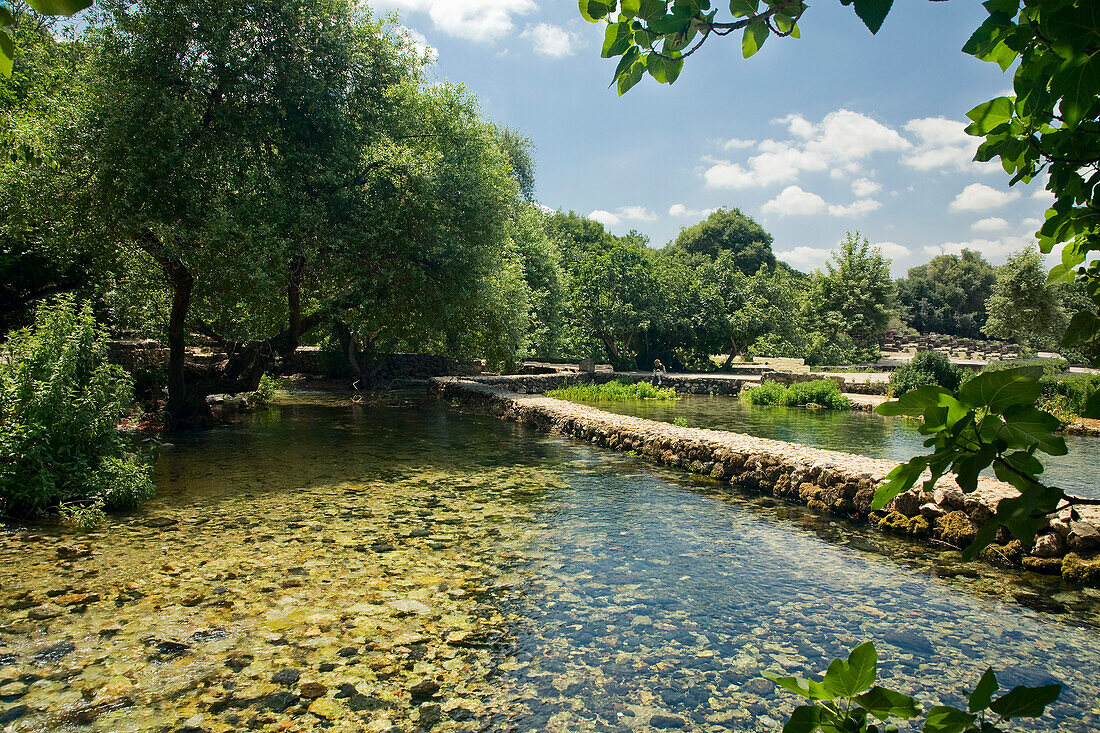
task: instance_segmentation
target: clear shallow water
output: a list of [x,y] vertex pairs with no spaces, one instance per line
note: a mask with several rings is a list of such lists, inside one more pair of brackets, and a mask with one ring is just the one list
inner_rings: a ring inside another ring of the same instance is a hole
[[[593,404],[603,410],[668,422],[683,418],[689,426],[724,430],[902,462],[927,451],[915,422],[903,418],[885,417],[869,412],[820,410],[792,407],[751,405],[733,397],[686,395],[675,401],[645,400]],[[1049,482],[1079,496],[1100,498],[1100,439],[1068,435],[1065,439],[1070,452],[1066,456],[1054,457],[1039,454],[1047,469],[1043,475]]]
[[298,395],[238,428],[193,435],[165,448],[156,475],[161,494],[142,510],[90,535],[68,536],[43,528],[0,533],[0,719],[15,730],[385,730],[648,731],[653,714],[678,716],[693,731],[777,730],[795,701],[761,682],[761,669],[822,669],[829,659],[863,639],[878,642],[884,677],[933,704],[936,693],[970,688],[988,663],[1005,672],[1006,683],[1064,681],[1070,689],[1039,729],[1088,730],[1099,727],[1100,592],[1067,590],[1058,579],[1001,574],[948,553],[870,533],[801,509],[743,497],[629,457],[450,410],[442,403],[410,397],[356,405],[328,396]]

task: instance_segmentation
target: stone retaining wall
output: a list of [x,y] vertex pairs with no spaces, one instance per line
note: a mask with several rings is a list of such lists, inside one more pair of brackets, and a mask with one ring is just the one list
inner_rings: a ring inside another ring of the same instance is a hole
[[[656,463],[678,467],[724,481],[741,490],[767,494],[806,505],[818,510],[872,523],[884,530],[919,538],[930,537],[959,548],[968,544],[979,527],[991,518],[999,501],[1016,493],[1010,485],[980,477],[976,493],[966,495],[959,490],[952,477],[943,477],[931,493],[915,489],[896,498],[884,512],[871,512],[873,493],[896,463],[888,461],[722,431],[680,427],[667,423],[609,413],[592,407],[541,396],[546,384],[556,386],[573,375],[466,378],[445,377],[431,380],[431,391],[439,396],[550,433],[559,434],[617,450],[633,452]],[[1073,582],[1100,585],[1100,509],[1084,506],[1075,520],[1066,512],[1052,519],[1029,554],[1018,541],[1011,540],[1002,527],[997,544],[984,551],[986,560],[1048,574],[1059,574]]]
[[[523,394],[542,394],[547,391],[571,385],[602,384],[617,380],[630,382],[653,381],[652,376],[645,373],[623,372],[599,372],[591,373],[570,371],[551,374],[490,376],[477,377],[477,381],[483,384],[500,387],[506,390]],[[718,376],[665,374],[661,380],[662,386],[671,386],[681,393],[694,394],[738,395],[745,384],[753,385],[758,384],[758,379],[748,375],[726,375]]]

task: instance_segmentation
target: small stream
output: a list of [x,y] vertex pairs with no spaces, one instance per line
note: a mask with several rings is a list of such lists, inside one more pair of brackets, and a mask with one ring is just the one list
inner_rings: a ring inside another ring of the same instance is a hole
[[52,526],[0,530],[0,728],[13,731],[214,731],[253,730],[647,732],[673,726],[689,731],[778,731],[797,701],[759,676],[762,670],[821,671],[831,658],[869,638],[879,646],[881,677],[927,704],[961,701],[988,664],[1002,672],[1003,685],[1065,683],[1063,697],[1034,730],[1086,731],[1100,728],[1100,590],[1067,588],[1058,578],[1004,573],[937,549],[896,539],[772,500],[739,496],[718,485],[626,456],[458,410],[420,395],[400,394],[355,403],[335,395],[294,393],[237,427],[182,436],[160,450],[156,500],[90,534],[70,534]]

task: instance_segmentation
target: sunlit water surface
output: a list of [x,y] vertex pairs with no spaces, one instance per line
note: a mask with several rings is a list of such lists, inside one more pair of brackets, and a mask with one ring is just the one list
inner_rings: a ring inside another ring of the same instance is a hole
[[1004,685],[1064,682],[1063,698],[1036,730],[1086,731],[1099,728],[1100,592],[1065,588],[1059,579],[1009,574],[959,560],[957,554],[886,537],[794,507],[750,497],[621,455],[452,409],[447,404],[408,394],[355,405],[332,395],[295,394],[238,427],[187,436],[162,449],[156,476],[160,494],[142,510],[85,536],[40,527],[0,533],[0,720],[15,731],[446,730],[477,731],[649,731],[653,721],[691,731],[777,731],[796,702],[759,676],[761,670],[822,670],[830,658],[868,638],[878,643],[883,678],[925,702],[958,702],[988,664],[1002,671]]

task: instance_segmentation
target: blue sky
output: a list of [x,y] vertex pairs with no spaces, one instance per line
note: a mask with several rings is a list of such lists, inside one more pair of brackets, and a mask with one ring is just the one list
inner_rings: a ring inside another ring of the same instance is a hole
[[873,37],[853,13],[835,0],[822,0],[804,14],[801,40],[771,38],[753,59],[742,60],[739,39],[714,38],[687,62],[679,80],[670,87],[646,79],[621,99],[609,85],[615,62],[598,57],[604,27],[583,22],[574,0],[374,0],[376,10],[397,12],[414,37],[436,50],[431,78],[464,83],[478,96],[487,116],[531,136],[536,146],[538,200],[552,209],[572,210],[602,220],[617,234],[637,228],[659,248],[716,206],[739,207],[774,233],[776,254],[801,270],[817,269],[848,230],[859,230],[893,260],[896,275],[940,252],[976,248],[996,265],[1031,241],[1050,199],[1039,181],[1008,187],[1009,176],[996,164],[972,163],[976,140],[962,133],[966,110],[1011,89],[1011,78],[995,66],[962,54],[961,47],[986,14],[976,0],[898,2],[880,33]]

